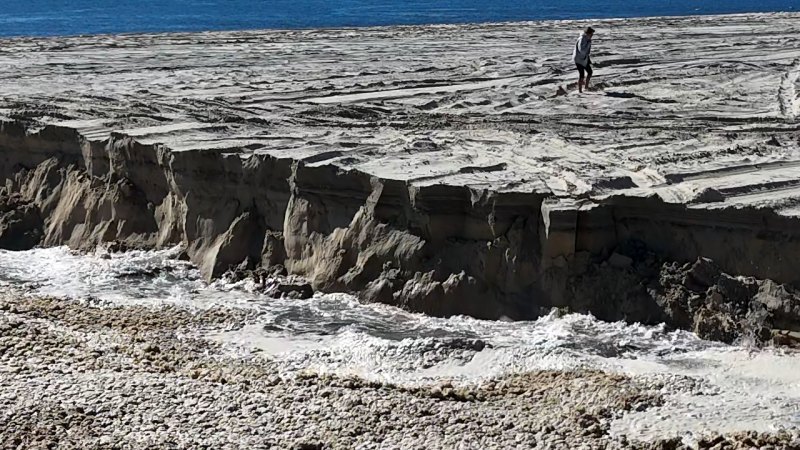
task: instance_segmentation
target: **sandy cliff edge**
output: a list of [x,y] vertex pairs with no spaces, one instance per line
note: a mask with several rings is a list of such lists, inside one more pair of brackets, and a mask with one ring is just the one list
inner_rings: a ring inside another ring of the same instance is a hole
[[[305,276],[316,290],[354,292],[366,301],[378,301],[436,315],[466,314],[481,318],[530,319],[553,306],[594,313],[603,319],[666,323],[729,342],[748,332],[766,339],[777,333],[800,330],[800,307],[790,287],[798,281],[792,256],[798,254],[798,219],[780,216],[767,209],[739,208],[700,209],[665,203],[657,197],[567,201],[539,194],[503,193],[446,185],[415,186],[333,166],[308,167],[302,162],[256,154],[247,159],[213,152],[173,152],[161,145],[145,145],[119,133],[100,146],[69,129],[49,126],[33,133],[17,122],[0,123],[0,140],[6,184],[0,193],[8,211],[2,220],[4,242],[26,242],[28,246],[66,244],[81,250],[112,242],[127,248],[160,248],[180,244],[209,280],[228,271],[284,266],[288,273]],[[728,276],[724,272],[773,280],[765,282]]]

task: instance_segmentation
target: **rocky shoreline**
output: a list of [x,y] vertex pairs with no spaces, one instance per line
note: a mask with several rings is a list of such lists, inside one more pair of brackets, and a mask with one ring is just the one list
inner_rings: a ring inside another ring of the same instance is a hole
[[[453,385],[443,381],[433,385],[403,386],[304,372],[282,375],[277,360],[255,355],[236,357],[202,336],[211,330],[237,328],[253,319],[251,311],[232,308],[188,309],[173,306],[161,308],[101,305],[83,301],[31,296],[8,288],[0,296],[0,446],[4,448],[93,448],[231,448],[252,447],[306,449],[386,448],[570,448],[669,449],[686,448],[677,437],[646,443],[609,435],[609,422],[627,412],[660,406],[664,382],[595,371],[544,371],[511,375],[471,385]],[[768,448],[785,449],[800,447],[800,435],[791,429],[774,434],[744,433],[698,438],[698,449]]]

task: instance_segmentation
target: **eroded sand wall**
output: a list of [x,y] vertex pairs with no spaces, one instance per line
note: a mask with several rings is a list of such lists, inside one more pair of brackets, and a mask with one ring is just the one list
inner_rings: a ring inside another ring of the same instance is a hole
[[[0,173],[6,180],[5,193],[35,206],[43,221],[42,245],[63,245],[85,250],[110,241],[136,248],[159,248],[183,243],[190,258],[211,279],[231,268],[284,265],[290,273],[306,276],[317,290],[358,292],[366,300],[395,304],[435,315],[467,314],[487,318],[536,316],[542,307],[579,305],[588,309],[604,309],[574,298],[578,293],[570,283],[592,263],[605,260],[616,250],[624,253],[632,241],[668,259],[687,262],[701,256],[713,258],[726,272],[793,283],[799,280],[791,257],[800,251],[796,221],[762,209],[694,209],[653,198],[612,197],[601,201],[565,201],[540,194],[502,193],[439,185],[420,187],[329,166],[310,167],[300,162],[263,155],[241,156],[208,151],[173,152],[159,145],[144,145],[117,133],[102,145],[85,140],[73,130],[49,126],[34,132],[15,122],[4,122],[0,128]],[[615,313],[623,319],[652,321],[664,318],[630,309]],[[614,311],[602,314],[614,319]]]

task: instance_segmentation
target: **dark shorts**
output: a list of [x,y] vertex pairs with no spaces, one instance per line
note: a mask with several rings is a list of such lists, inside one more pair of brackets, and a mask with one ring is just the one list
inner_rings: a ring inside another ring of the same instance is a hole
[[585,72],[590,77],[591,77],[593,72],[591,67],[591,63],[590,62],[587,66],[583,66],[579,64],[576,64],[577,70],[578,68],[579,75],[581,79],[585,78]]

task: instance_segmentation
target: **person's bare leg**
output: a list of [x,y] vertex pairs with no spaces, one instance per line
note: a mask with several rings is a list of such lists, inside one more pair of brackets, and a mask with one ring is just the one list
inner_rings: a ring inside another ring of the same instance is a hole
[[585,90],[589,91],[590,85],[590,81],[592,77],[593,73],[591,66],[587,66],[585,83],[584,86]]

